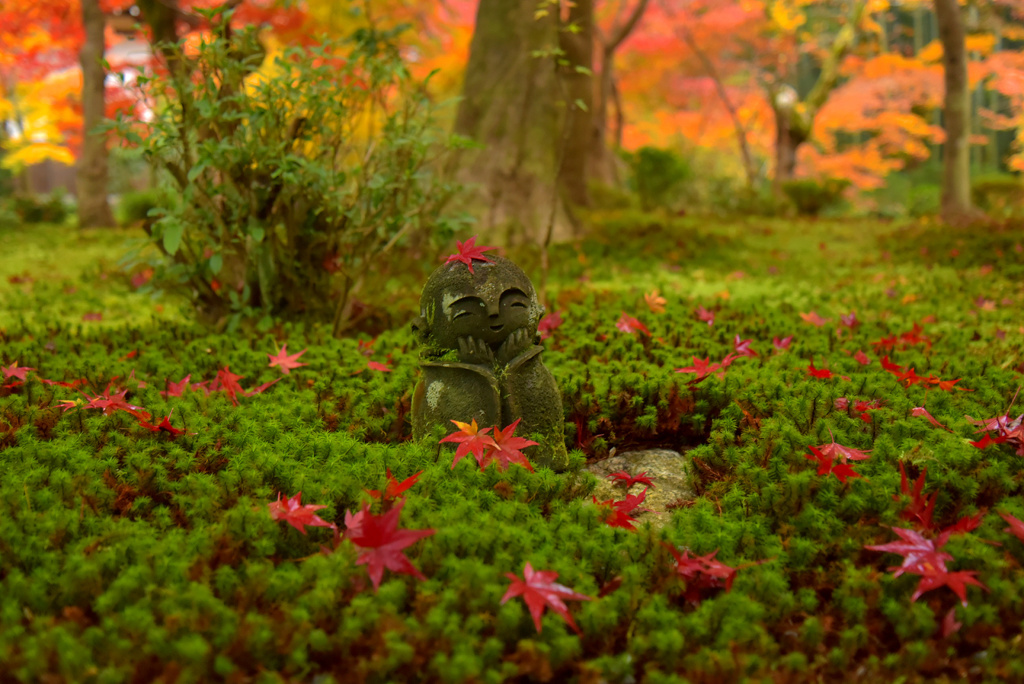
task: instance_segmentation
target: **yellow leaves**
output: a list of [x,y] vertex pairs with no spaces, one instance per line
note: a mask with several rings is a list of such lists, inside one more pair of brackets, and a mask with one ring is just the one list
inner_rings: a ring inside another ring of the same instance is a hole
[[[988,56],[994,51],[996,42],[995,36],[991,34],[973,34],[966,37],[965,44],[967,52],[982,56]],[[933,40],[918,53],[917,58],[925,63],[936,63],[941,61],[944,51],[941,42],[937,40]],[[1024,29],[1021,36],[1024,37]]]
[[1009,40],[1013,40],[1017,41],[1024,40],[1024,26],[1010,25],[1005,25],[1001,27],[1000,32],[1002,37]]
[[770,21],[779,32],[789,34],[793,33],[806,22],[806,17],[802,11],[796,6],[790,6],[788,2],[779,1],[771,4],[768,9],[768,13]]
[[943,48],[941,42],[937,40],[933,40],[918,52],[917,58],[923,62],[927,63],[932,62],[938,62],[942,59],[943,53]]
[[38,143],[30,143],[14,151],[4,155],[0,163],[3,168],[18,170],[48,160],[53,160],[66,165],[72,165],[76,162],[74,156],[68,148],[48,142],[40,142]]

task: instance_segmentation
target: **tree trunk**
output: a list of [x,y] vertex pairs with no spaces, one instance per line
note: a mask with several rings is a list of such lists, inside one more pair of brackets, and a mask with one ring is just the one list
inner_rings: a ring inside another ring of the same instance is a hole
[[[616,51],[635,28],[646,10],[649,0],[639,0],[624,23],[615,27],[609,36],[602,36],[595,26],[595,32],[599,39],[601,50],[596,98],[593,108],[592,127],[592,138],[589,149],[590,176],[607,184],[617,183],[616,163],[608,148],[609,103],[616,99],[616,87],[614,77],[614,59]],[[618,130],[621,130],[622,111],[617,108],[616,113]],[[621,139],[620,133],[616,133],[616,147]]]
[[964,23],[957,0],[935,0],[935,10],[943,52],[945,93],[944,102],[944,127],[946,135],[944,146],[944,170],[942,194],[942,215],[945,220],[954,221],[969,217],[971,212],[969,152],[970,117]]
[[593,141],[593,80],[594,0],[576,0],[570,7],[568,20],[573,29],[560,32],[560,41],[567,63],[560,70],[566,110],[563,149],[560,154],[559,182],[569,202],[577,206],[590,206],[590,201],[587,183],[587,164],[591,145]]
[[807,141],[807,134],[804,130],[792,126],[792,115],[786,109],[774,108],[776,123],[776,158],[774,188],[776,194],[780,194],[782,184],[794,178],[797,159],[798,147]]
[[[559,18],[553,10],[535,18],[536,3],[519,0],[480,0],[461,99],[453,131],[480,144],[481,148],[464,150],[450,159],[455,178],[467,184],[474,193],[470,201],[488,209],[482,233],[511,243],[543,240],[552,207],[559,201],[556,184],[562,141],[558,102],[563,99],[553,58],[533,56],[535,51],[551,55],[558,45]],[[563,211],[557,215],[555,238],[565,238],[572,234]]]
[[108,185],[108,152],[106,144],[106,133],[95,129],[105,121],[105,92],[104,88],[105,70],[103,64],[105,18],[97,0],[81,0],[85,39],[80,54],[83,79],[82,101],[84,138],[78,165],[76,183],[78,202],[79,228],[110,227],[114,222],[107,199]]

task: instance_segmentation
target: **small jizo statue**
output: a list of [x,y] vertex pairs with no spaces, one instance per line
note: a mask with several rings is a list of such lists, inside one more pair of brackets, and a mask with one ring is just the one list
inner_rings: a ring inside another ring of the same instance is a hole
[[564,421],[560,394],[551,372],[542,363],[537,327],[544,310],[527,275],[517,266],[506,258],[482,256],[491,247],[474,247],[475,237],[459,244],[459,251],[433,272],[422,290],[419,315],[411,324],[424,347],[421,352],[422,375],[412,398],[413,435],[418,440],[440,424],[447,433],[455,429],[452,420],[468,423],[475,420],[480,427],[496,426],[503,429],[520,419],[515,435],[540,442],[526,453],[533,465],[564,471],[569,465],[563,434]]

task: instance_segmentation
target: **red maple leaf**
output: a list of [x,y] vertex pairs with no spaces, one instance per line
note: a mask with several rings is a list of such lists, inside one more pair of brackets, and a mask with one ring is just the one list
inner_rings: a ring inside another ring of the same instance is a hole
[[962,605],[966,607],[968,603],[966,595],[966,585],[974,585],[988,592],[988,588],[975,578],[977,571],[960,571],[950,572],[943,567],[939,569],[932,568],[929,564],[923,564],[919,567],[923,571],[912,573],[922,575],[915,593],[911,596],[911,602],[915,601],[923,594],[932,590],[947,586],[960,598]]
[[455,261],[461,262],[467,265],[470,273],[474,273],[473,269],[472,260],[478,260],[484,262],[494,262],[482,254],[487,251],[495,248],[491,246],[475,246],[476,235],[463,242],[457,241],[457,253],[448,256],[444,264],[447,265]]
[[96,408],[102,409],[104,415],[110,415],[117,411],[123,411],[141,420],[150,420],[151,416],[142,407],[128,404],[125,398],[128,390],[124,389],[115,394],[111,395],[112,382],[107,387],[102,394],[91,397],[83,392],[82,393],[89,401],[82,407],[87,409]]
[[999,512],[998,514],[1010,525],[1002,531],[1012,534],[1021,541],[1024,542],[1024,522],[1009,513]]
[[894,374],[899,375],[903,373],[903,367],[891,362],[890,361],[888,355],[886,355],[881,358],[880,362],[884,370]]
[[815,368],[814,364],[812,359],[807,370],[811,376],[816,378],[823,379],[829,379],[833,377],[833,375],[831,371],[827,369],[821,369]]
[[835,442],[833,434],[831,443],[815,447],[820,451],[827,456],[833,458],[839,457],[844,463],[847,459],[852,460],[867,460],[870,456],[869,452],[872,450],[863,451],[849,447],[844,446]]
[[383,372],[392,372],[392,369],[385,364],[373,361],[368,361],[367,367],[372,370]]
[[979,449],[984,449],[994,444],[1000,444],[1005,442],[1010,438],[1007,436],[1001,436],[993,439],[987,432],[981,440],[969,442],[971,445]]
[[293,355],[287,355],[287,345],[285,342],[276,356],[268,354],[270,362],[268,367],[278,366],[284,375],[290,375],[290,370],[300,367],[309,365],[297,361],[309,349],[305,349]]
[[807,447],[813,453],[804,457],[810,460],[818,462],[818,475],[825,475],[834,474],[842,484],[849,478],[861,477],[854,471],[852,466],[844,463],[836,464],[832,456],[824,454],[816,446],[809,446]]
[[773,345],[775,349],[779,351],[783,351],[789,348],[793,339],[792,335],[788,336],[780,339],[779,337],[773,337]]
[[315,514],[316,511],[327,507],[323,505],[301,505],[301,491],[283,501],[279,492],[277,501],[267,504],[272,517],[276,521],[284,520],[300,532],[305,535],[305,526],[311,526],[335,528],[335,524],[325,521]]
[[87,380],[83,378],[76,379],[71,381],[59,381],[51,380],[36,376],[39,381],[46,385],[55,386],[59,386],[73,389],[79,386],[87,384]]
[[934,426],[951,432],[953,431],[939,422],[923,407],[914,407],[911,411],[911,415],[917,417],[924,417]]
[[233,405],[238,406],[237,394],[244,394],[244,391],[237,381],[245,377],[230,373],[229,366],[225,366],[224,369],[217,371],[216,381],[219,385],[219,389],[223,390],[229,397]]
[[610,527],[618,527],[632,531],[636,529],[634,524],[636,520],[631,514],[645,499],[647,490],[646,488],[638,495],[631,495],[629,493],[623,501],[607,500],[599,503],[594,495],[592,498],[595,504],[609,508],[610,512],[605,521]]
[[822,318],[815,310],[808,313],[799,313],[800,317],[805,321],[817,327],[822,327],[832,319]]
[[512,463],[518,463],[532,472],[534,471],[528,459],[520,450],[529,446],[539,445],[537,442],[523,438],[514,436],[514,432],[521,421],[521,417],[503,430],[495,427],[493,433],[492,446],[487,446],[479,467],[483,471],[491,462],[497,462],[499,471],[506,471]]
[[[393,500],[416,484],[420,476],[424,471],[420,471],[400,482],[390,474],[390,469],[386,469],[387,483],[382,497],[386,500]],[[381,498],[381,492],[377,490],[364,490],[374,499]]]
[[545,316],[539,321],[537,329],[540,334],[540,339],[543,340],[551,336],[555,330],[563,324],[562,315],[558,312],[554,312]]
[[161,423],[155,425],[141,419],[139,421],[139,425],[155,433],[162,431],[169,433],[173,439],[180,435],[185,434],[185,430],[174,428],[170,423],[170,418],[173,413],[173,408],[167,416],[163,419]]
[[384,570],[388,569],[393,572],[411,575],[425,581],[425,576],[413,566],[401,550],[421,539],[432,535],[437,531],[433,529],[411,530],[398,528],[399,519],[405,500],[400,498],[397,504],[385,514],[378,516],[370,514],[369,504],[365,503],[360,511],[354,515],[347,511],[345,517],[345,537],[358,546],[366,550],[357,557],[356,565],[365,565],[376,592],[382,579]]
[[166,380],[167,390],[159,392],[161,396],[168,397],[181,397],[185,388],[188,387],[191,376],[189,373],[180,382],[176,383],[171,382],[169,379]]
[[511,584],[501,600],[502,605],[512,598],[522,596],[532,617],[538,634],[542,631],[541,617],[545,608],[548,607],[561,617],[575,632],[581,633],[563,600],[592,600],[592,597],[578,593],[567,587],[555,582],[558,576],[558,572],[534,570],[528,560],[524,567],[522,580],[515,573],[504,573],[511,580]]
[[636,318],[628,315],[624,312],[621,312],[621,316],[616,323],[616,328],[623,332],[627,333],[640,332],[646,335],[650,336],[650,331]]
[[695,604],[699,603],[706,589],[723,588],[729,592],[737,570],[714,559],[718,549],[703,556],[690,556],[688,550],[684,550],[681,555],[672,545],[662,542],[663,546],[670,551],[675,560],[675,571],[687,583],[684,595],[687,600]]
[[496,446],[494,439],[486,433],[493,428],[489,427],[480,429],[474,418],[470,424],[452,420],[459,430],[439,440],[440,443],[457,443],[458,445],[452,464],[452,470],[460,460],[468,454],[473,454],[479,464],[483,465],[484,450],[492,448]]
[[693,355],[693,366],[675,369],[675,373],[692,373],[697,375],[697,381],[702,380],[721,368],[721,364],[717,362],[711,364],[709,356],[703,360]]
[[257,395],[262,393],[270,387],[280,381],[283,378],[279,377],[271,381],[262,384],[249,390],[244,392],[244,396],[252,396]]
[[893,351],[899,339],[894,335],[888,337],[884,337],[876,341],[871,343],[877,353],[884,350],[887,351]]
[[[0,372],[2,372],[5,380],[9,380],[13,378],[22,382],[26,381],[28,371],[33,371],[37,369],[30,367],[18,367],[13,361],[9,367],[0,367]],[[7,386],[16,386],[15,382]]]
[[[911,504],[901,512],[900,517],[906,520],[920,524],[923,529],[929,530],[934,529],[932,519],[938,492],[934,492],[930,498],[922,493],[928,468],[923,469],[911,490],[902,460],[901,460],[899,464],[901,475],[901,493],[911,497]],[[895,495],[893,499],[898,500],[900,495]]]
[[712,326],[715,320],[715,312],[707,309],[700,305],[698,305],[697,311],[697,315],[698,319],[708,324],[708,326]]
[[741,339],[741,336],[737,334],[734,339],[734,349],[737,356],[743,356],[754,357],[758,356],[758,353],[749,347],[752,342],[752,339]]
[[843,325],[850,328],[854,328],[860,324],[854,311],[849,314],[840,316],[840,320]]
[[608,478],[617,480],[619,484],[623,482],[627,490],[635,484],[643,484],[653,488],[654,486],[650,478],[646,475],[646,471],[640,473],[635,476],[631,476],[625,471],[618,471],[607,475]]
[[909,387],[914,384],[922,383],[925,379],[917,375],[915,370],[912,366],[908,370],[901,374],[897,375],[897,380],[904,384],[905,387]]
[[854,357],[855,360],[862,365],[866,365],[870,364],[870,360],[864,352],[860,350],[858,350]]

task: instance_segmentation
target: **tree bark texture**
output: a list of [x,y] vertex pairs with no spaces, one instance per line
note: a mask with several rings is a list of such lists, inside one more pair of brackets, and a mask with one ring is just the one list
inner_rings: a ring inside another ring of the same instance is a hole
[[593,87],[594,0],[575,0],[569,10],[568,25],[574,27],[574,31],[564,30],[560,33],[560,41],[567,63],[560,70],[565,113],[563,149],[560,153],[559,181],[568,201],[577,206],[590,206],[590,200],[587,184],[589,151],[593,140]]
[[82,100],[84,139],[77,167],[76,184],[77,188],[79,228],[111,227],[114,222],[107,199],[108,185],[108,153],[105,133],[95,130],[105,120],[105,95],[104,88],[105,70],[103,64],[105,18],[97,0],[81,0],[85,40],[79,54],[83,76]]
[[[535,51],[550,54],[559,46],[559,18],[554,10],[535,18],[537,3],[518,0],[480,0],[461,99],[453,131],[478,143],[481,148],[464,150],[450,159],[454,177],[468,185],[472,193],[471,202],[488,208],[481,232],[508,244],[544,240],[551,208],[560,201],[556,179],[565,177],[558,168],[568,142],[562,134],[564,87],[560,86],[553,56],[535,57]],[[558,212],[554,239],[570,238],[572,232],[564,211]]]
[[946,135],[944,146],[944,172],[941,204],[943,217],[947,220],[956,220],[971,214],[970,177],[970,117],[965,26],[957,0],[935,0],[935,11],[943,53],[945,94],[944,99],[944,127]]

